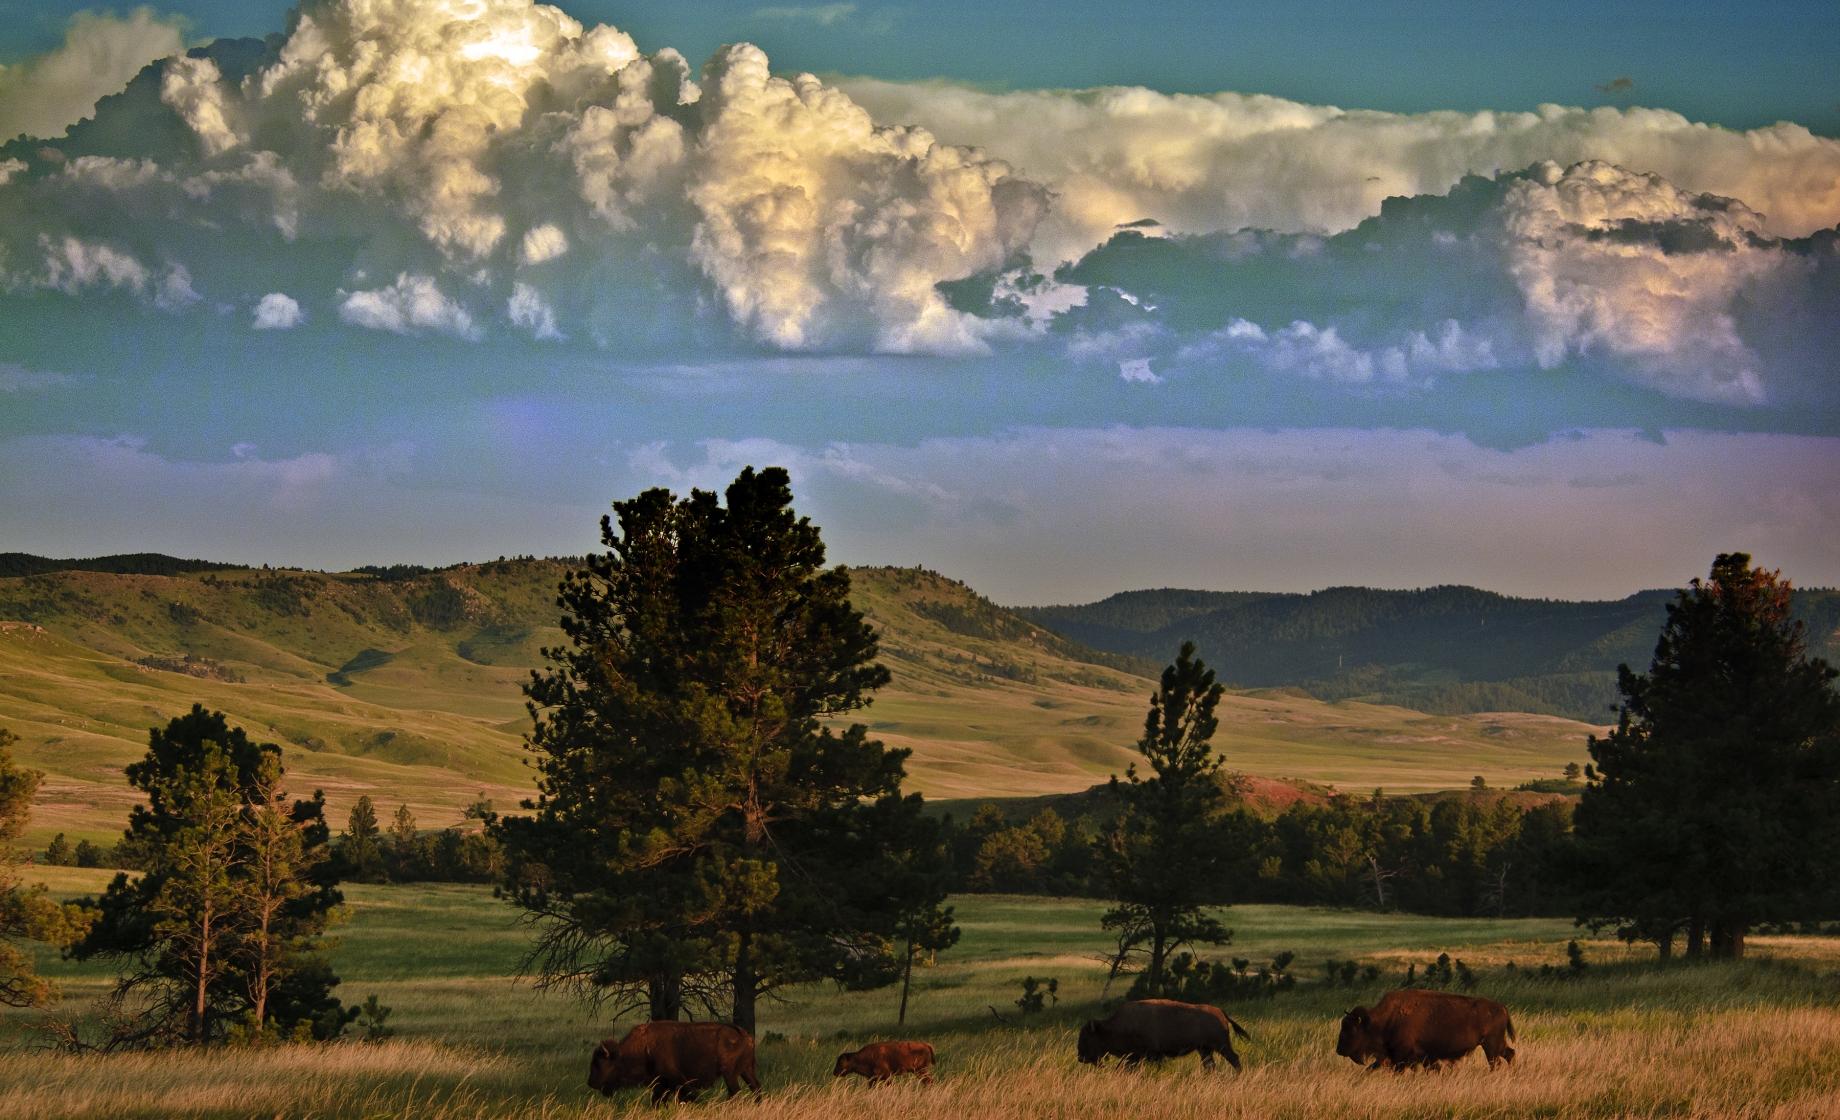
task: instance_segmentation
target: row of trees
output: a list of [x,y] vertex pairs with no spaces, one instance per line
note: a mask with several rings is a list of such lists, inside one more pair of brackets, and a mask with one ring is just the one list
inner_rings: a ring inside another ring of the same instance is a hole
[[399,805],[386,832],[381,828],[373,799],[363,794],[354,805],[334,850],[343,879],[365,883],[430,881],[491,883],[500,880],[504,870],[503,853],[489,826],[497,819],[490,801],[481,796],[463,812],[463,824],[425,833],[419,828],[415,816],[406,804]]
[[[1435,798],[1337,795],[1321,803],[1299,802],[1268,818],[1237,804],[1230,780],[1222,782],[1227,803],[1216,833],[1224,849],[1208,885],[1210,896],[1242,902],[1344,906],[1458,916],[1570,915],[1576,906],[1561,861],[1570,839],[1572,805],[1563,799],[1525,807],[1510,798],[1487,794]],[[947,842],[953,857],[953,890],[1103,897],[1110,887],[1095,841],[1113,831],[1117,806],[1100,803],[1070,819],[1050,807],[1013,822],[994,803],[981,807],[967,823],[945,822]]]

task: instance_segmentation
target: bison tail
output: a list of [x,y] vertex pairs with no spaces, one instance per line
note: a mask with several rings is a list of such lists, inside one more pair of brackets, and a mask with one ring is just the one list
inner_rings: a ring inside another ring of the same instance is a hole
[[1228,1016],[1227,1021],[1233,1033],[1243,1040],[1250,1041],[1252,1037],[1240,1023]]

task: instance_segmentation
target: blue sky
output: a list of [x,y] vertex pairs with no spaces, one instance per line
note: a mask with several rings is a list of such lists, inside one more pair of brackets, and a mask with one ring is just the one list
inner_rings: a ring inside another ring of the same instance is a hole
[[1464,582],[1536,595],[1614,595],[1691,578],[1720,550],[1747,549],[1804,584],[1840,583],[1839,152],[1831,58],[1840,16],[1832,5],[1502,6],[1163,5],[1141,18],[1098,5],[564,5],[567,14],[523,0],[404,0],[382,25],[339,0],[316,0],[292,42],[254,51],[217,46],[136,74],[146,62],[213,38],[281,33],[284,5],[180,3],[71,20],[75,5],[0,3],[0,134],[31,134],[0,149],[0,546],[56,554],[143,550],[328,567],[582,550],[606,501],[649,485],[718,486],[746,463],[784,462],[839,560],[933,565],[1009,602],[1081,599],[1142,585],[1274,588]]
[[[1180,92],[1257,91],[1307,101],[1408,112],[1442,108],[1524,109],[1546,102],[1656,105],[1676,109],[1693,118],[1743,128],[1792,119],[1831,136],[1840,128],[1840,84],[1833,61],[1840,48],[1840,6],[1818,0],[1742,5],[1705,0],[1533,4],[1447,0],[1257,3],[1179,0],[1142,7],[1077,0],[982,2],[768,4],[745,0],[666,4],[579,0],[562,5],[584,22],[611,22],[645,43],[674,45],[695,62],[737,38],[757,42],[783,68],[906,79],[947,78],[1004,88],[1130,84]],[[281,29],[292,4],[281,0],[173,0],[155,7],[187,18],[193,38],[266,35]],[[0,0],[0,60],[17,59],[55,46],[71,13],[103,6],[85,0]],[[1598,91],[1621,76],[1635,82],[1632,90]]]

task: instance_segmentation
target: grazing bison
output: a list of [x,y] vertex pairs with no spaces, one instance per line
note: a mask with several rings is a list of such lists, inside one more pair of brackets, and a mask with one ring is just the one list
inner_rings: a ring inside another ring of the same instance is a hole
[[719,1081],[726,1085],[729,1097],[735,1096],[742,1081],[759,1096],[754,1039],[745,1031],[723,1023],[660,1021],[637,1024],[622,1040],[605,1039],[593,1054],[588,1080],[589,1088],[610,1096],[615,1089],[650,1087],[654,1105],[673,1095],[684,1101],[694,1100],[700,1090],[712,1087]]
[[1516,1051],[1507,1043],[1516,1036],[1506,1007],[1493,1000],[1434,991],[1406,989],[1389,992],[1371,1009],[1356,1006],[1343,1017],[1336,1052],[1372,1070],[1389,1063],[1397,1073],[1417,1064],[1433,1070],[1441,1062],[1458,1060],[1481,1046],[1491,1069],[1503,1060],[1512,1062]]
[[1106,1019],[1088,1021],[1079,1032],[1077,1049],[1080,1062],[1097,1065],[1107,1055],[1120,1055],[1128,1066],[1199,1052],[1204,1068],[1213,1068],[1215,1054],[1221,1055],[1236,1071],[1241,1063],[1232,1046],[1232,1034],[1250,1039],[1243,1027],[1215,1006],[1157,999],[1126,1002]]
[[855,1051],[839,1054],[833,1072],[834,1078],[856,1073],[873,1083],[886,1082],[901,1074],[918,1074],[922,1083],[930,1083],[935,1058],[934,1049],[929,1043],[913,1041],[871,1043]]

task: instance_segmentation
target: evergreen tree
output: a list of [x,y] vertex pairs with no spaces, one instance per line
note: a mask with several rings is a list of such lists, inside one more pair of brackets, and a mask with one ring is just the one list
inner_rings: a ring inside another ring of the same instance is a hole
[[56,998],[56,987],[36,974],[30,957],[12,943],[16,938],[64,945],[82,933],[87,920],[83,912],[54,902],[43,886],[25,887],[17,870],[20,858],[13,847],[29,822],[31,804],[42,781],[43,773],[16,765],[9,749],[17,739],[8,729],[0,728],[0,1006],[40,1007]]
[[1806,655],[1803,626],[1790,616],[1790,586],[1775,572],[1752,568],[1746,553],[1719,555],[1706,581],[1696,580],[1671,603],[1648,674],[1619,669],[1620,712],[1614,731],[1589,743],[1594,762],[1574,820],[1577,840],[1572,869],[1583,921],[1656,942],[1666,957],[1677,934],[1685,931],[1688,955],[1743,956],[1746,932],[1758,922],[1807,919],[1833,900],[1822,897],[1839,866],[1840,702],[1832,667]]
[[381,831],[374,804],[369,795],[361,795],[350,812],[347,825],[340,842],[339,853],[347,878],[361,882],[377,882],[385,879],[383,851],[380,842]]
[[289,926],[288,914],[309,899],[316,871],[331,857],[326,844],[309,842],[310,822],[297,819],[282,787],[283,773],[278,754],[264,757],[238,822],[237,837],[244,855],[243,872],[232,881],[232,901],[237,923],[235,953],[245,981],[251,1026],[258,1032],[268,1031],[271,997],[302,964],[311,964],[311,931]]
[[889,943],[902,903],[858,872],[911,838],[920,802],[898,795],[906,752],[886,749],[859,725],[835,726],[886,681],[872,630],[850,604],[847,572],[826,569],[818,529],[794,513],[785,471],[748,468],[719,496],[699,490],[685,500],[655,489],[618,504],[601,526],[607,550],[564,581],[559,597],[568,646],[546,651],[550,664],[527,685],[535,721],[529,742],[541,777],[533,816],[509,816],[495,826],[507,853],[510,891],[542,925],[530,966],[546,981],[643,1001],[654,1018],[674,1018],[692,993],[752,1031],[757,997],[780,984],[825,977],[853,983],[872,973],[893,980]]
[[426,862],[422,857],[422,849],[416,818],[405,802],[400,805],[393,817],[389,833],[388,859],[392,876],[399,881],[412,881],[422,878],[423,866]]
[[1212,672],[1196,656],[1193,642],[1184,642],[1174,663],[1164,670],[1137,747],[1152,771],[1151,777],[1140,777],[1135,763],[1128,767],[1123,783],[1114,775],[1110,787],[1124,805],[1116,823],[1099,840],[1098,856],[1115,904],[1103,917],[1102,925],[1119,936],[1120,954],[1133,953],[1147,957],[1142,989],[1155,995],[1163,990],[1168,959],[1185,944],[1224,944],[1230,933],[1203,907],[1224,903],[1222,881],[1227,859],[1221,822],[1227,803],[1220,772],[1223,760],[1212,752],[1210,741],[1218,723],[1215,712],[1223,691]]
[[910,820],[916,835],[890,854],[887,882],[889,891],[898,901],[893,932],[900,953],[901,987],[897,1024],[905,1024],[913,969],[917,959],[930,959],[956,944],[962,934],[955,921],[953,908],[944,904],[950,890],[951,866],[945,850],[941,827],[934,821],[916,816]]
[[135,853],[144,871],[137,879],[119,874],[95,906],[95,925],[72,952],[81,959],[104,957],[128,963],[114,997],[124,1008],[134,999],[134,1026],[106,1043],[111,1046],[152,1042],[171,1036],[191,1043],[219,1040],[232,1025],[257,1016],[282,1033],[306,1026],[318,1037],[331,1037],[346,1019],[331,990],[339,981],[317,948],[331,910],[340,900],[321,797],[287,803],[279,791],[282,770],[278,746],[254,743],[220,714],[195,705],[190,713],[151,731],[148,755],[126,769],[130,783],[148,798],[132,810],[122,847]]
[[64,833],[58,832],[48,845],[43,857],[43,862],[49,866],[73,866],[76,862],[74,850]]

